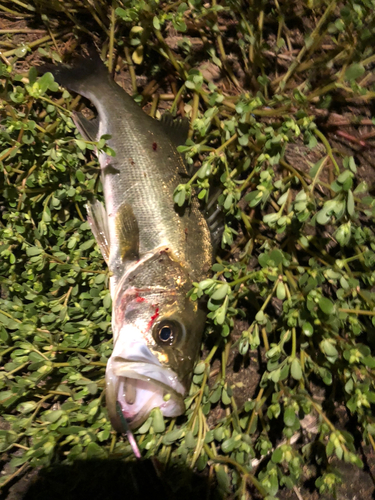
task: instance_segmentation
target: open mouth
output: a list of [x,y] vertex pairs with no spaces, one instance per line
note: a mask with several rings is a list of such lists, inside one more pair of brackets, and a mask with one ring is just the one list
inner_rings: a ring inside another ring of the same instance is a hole
[[185,390],[173,371],[160,365],[147,362],[129,361],[118,356],[111,357],[107,365],[106,378],[106,392],[107,406],[113,427],[120,432],[125,432],[116,411],[116,402],[118,401],[129,428],[133,429],[141,425],[147,418],[153,408],[159,407],[164,416],[173,417],[177,416],[185,411],[184,396]]

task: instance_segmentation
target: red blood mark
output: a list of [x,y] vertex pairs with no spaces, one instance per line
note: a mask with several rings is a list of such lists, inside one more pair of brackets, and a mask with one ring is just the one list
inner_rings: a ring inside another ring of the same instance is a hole
[[159,314],[159,308],[156,308],[155,312],[151,317],[149,322],[147,326],[147,330],[145,331],[148,331],[151,327],[155,320],[158,318]]
[[145,301],[145,299],[141,297],[140,297],[138,292],[135,292],[136,302],[140,303]]
[[153,141],[152,148],[155,152],[157,149],[157,143],[155,142],[154,143]]

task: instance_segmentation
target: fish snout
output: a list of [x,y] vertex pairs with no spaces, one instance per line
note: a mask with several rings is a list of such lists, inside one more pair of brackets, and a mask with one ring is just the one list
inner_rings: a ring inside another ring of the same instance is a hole
[[152,365],[161,365],[157,358],[150,350],[145,343],[141,342],[132,342],[125,346],[121,346],[118,341],[111,356],[116,364],[129,363],[148,363]]
[[179,381],[176,373],[169,368],[162,366],[155,355],[151,352],[147,345],[139,341],[128,342],[126,346],[122,346],[117,342],[107,365],[106,374],[106,393],[107,407],[113,427],[120,432],[124,432],[123,426],[116,410],[116,403],[119,403],[124,417],[127,421],[129,428],[135,428],[142,424],[148,417],[153,408],[159,407],[164,416],[177,416],[184,412],[185,408],[184,402],[185,388]]

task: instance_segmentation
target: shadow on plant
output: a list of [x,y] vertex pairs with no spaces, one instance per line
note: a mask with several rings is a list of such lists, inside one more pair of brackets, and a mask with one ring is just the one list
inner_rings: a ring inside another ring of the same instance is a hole
[[24,496],[23,500],[80,500],[87,498],[91,500],[122,500],[126,498],[133,500],[149,500],[154,498],[187,500],[193,498],[197,500],[221,500],[223,496],[217,486],[211,482],[207,476],[196,474],[190,469],[179,466],[163,467],[156,459],[127,462],[111,459],[107,460],[93,459],[92,460],[78,461],[71,465],[59,465],[43,469],[39,472],[38,477],[32,484]]

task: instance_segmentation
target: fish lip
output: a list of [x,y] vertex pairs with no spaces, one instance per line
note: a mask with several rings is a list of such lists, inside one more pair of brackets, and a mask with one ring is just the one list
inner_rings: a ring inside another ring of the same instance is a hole
[[[184,396],[186,391],[182,384],[178,380],[177,376],[171,369],[160,366],[156,364],[147,363],[139,361],[125,361],[116,374],[119,377],[138,379],[151,383],[162,388],[177,399]],[[140,373],[140,369],[149,367],[152,366],[153,372],[161,378],[153,377]],[[169,385],[165,379],[168,375],[173,386]]]
[[[157,364],[140,361],[129,361],[117,355],[114,359],[110,358],[106,372],[107,386],[106,395],[108,412],[113,426],[117,431],[123,433],[125,430],[119,416],[116,411],[116,401],[120,403],[123,415],[127,422],[129,428],[134,429],[140,426],[148,417],[153,408],[159,407],[162,412],[165,416],[177,416],[181,414],[185,411],[184,397],[186,391],[183,385],[179,381],[177,375],[170,369]],[[126,379],[134,379],[138,381],[136,385],[141,386],[140,392],[147,390],[150,394],[142,403],[134,408],[132,404],[127,404],[123,394]],[[165,402],[164,395],[169,394],[171,398]]]

